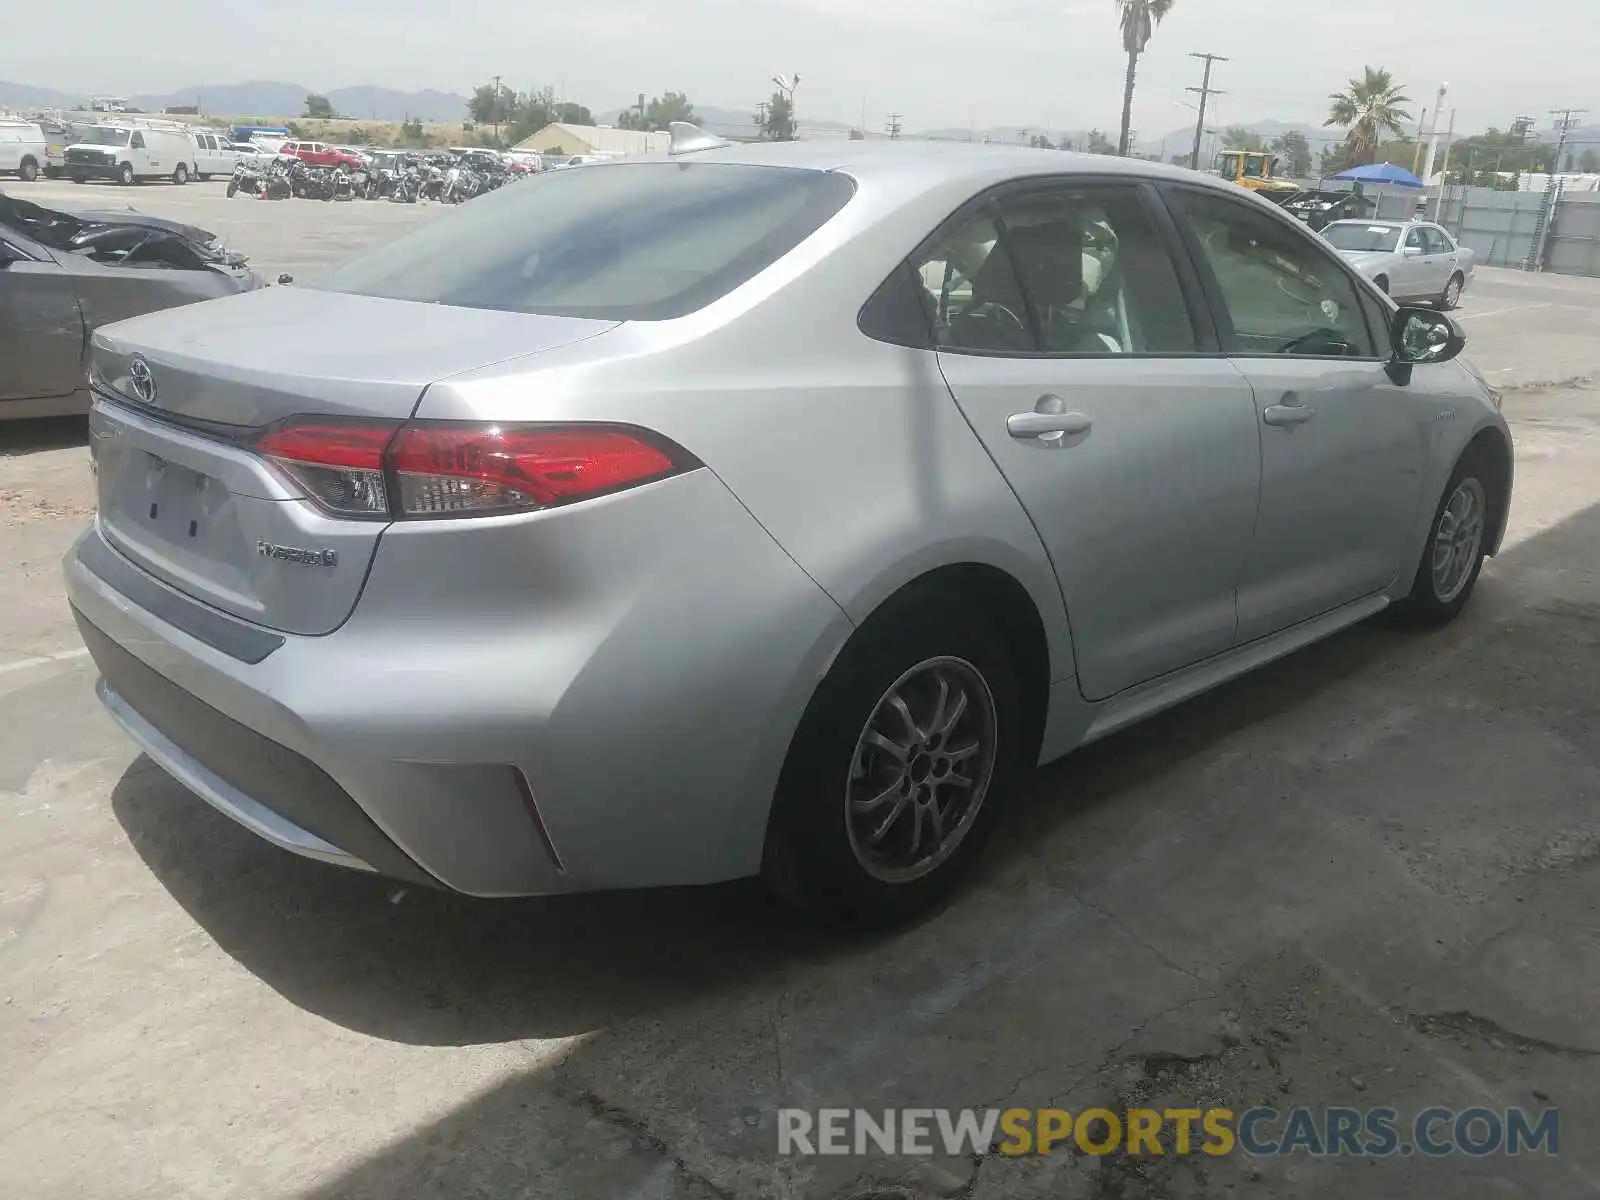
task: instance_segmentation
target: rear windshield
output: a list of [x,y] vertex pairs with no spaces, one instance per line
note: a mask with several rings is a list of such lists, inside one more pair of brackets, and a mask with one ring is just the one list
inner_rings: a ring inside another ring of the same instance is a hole
[[1394,251],[1400,232],[1397,227],[1380,225],[1367,225],[1360,223],[1333,223],[1323,231],[1325,239],[1337,249],[1352,252]]
[[719,163],[646,162],[596,166],[544,174],[490,193],[396,241],[330,272],[309,285],[326,290],[462,307],[615,320],[663,320],[685,315],[713,302],[778,260],[838,212],[854,192],[847,176],[814,170]]

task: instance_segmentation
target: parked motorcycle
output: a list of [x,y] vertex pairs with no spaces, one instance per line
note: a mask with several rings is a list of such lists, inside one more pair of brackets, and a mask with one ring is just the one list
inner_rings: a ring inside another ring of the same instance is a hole
[[391,202],[402,203],[416,203],[420,196],[425,182],[420,165],[414,162],[399,167],[395,172],[388,198]]
[[331,199],[338,201],[352,201],[365,192],[367,173],[363,170],[349,171],[342,166],[334,171],[332,178],[332,192]]
[[471,169],[463,165],[458,164],[448,168],[440,194],[441,203],[458,204],[470,199],[482,190],[481,178]]
[[261,180],[261,172],[253,165],[240,158],[227,185],[226,196],[231,199],[242,190],[253,195],[258,192]]

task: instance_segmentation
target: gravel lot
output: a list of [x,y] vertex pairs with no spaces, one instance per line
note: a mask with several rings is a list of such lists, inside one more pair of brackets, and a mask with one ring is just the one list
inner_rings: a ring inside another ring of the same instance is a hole
[[[1600,391],[1581,385],[1516,390],[1505,405],[1518,439],[1518,487],[1508,542],[1459,624],[1426,637],[1371,623],[1042,772],[972,886],[941,914],[889,938],[842,940],[795,929],[748,887],[491,904],[409,891],[291,857],[243,833],[144,762],[101,712],[59,588],[58,560],[93,507],[81,422],[0,428],[0,1079],[0,1197],[126,1200],[587,1197],[1567,1197],[1600,1193],[1600,1024],[1593,999],[1600,988]],[[1561,1156],[1508,1159],[1121,1158],[778,1159],[777,1107],[1044,1106],[1291,1105],[1561,1107]],[[1479,364],[1501,383],[1572,380],[1600,366],[1600,285],[1484,271],[1464,311]],[[223,231],[266,271],[304,271],[433,215],[434,207],[227,200],[219,183],[128,192],[139,204]],[[125,194],[51,183],[26,196],[100,206]]]

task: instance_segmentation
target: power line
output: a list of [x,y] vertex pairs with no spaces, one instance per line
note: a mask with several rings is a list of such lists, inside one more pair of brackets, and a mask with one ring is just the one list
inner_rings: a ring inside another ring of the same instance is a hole
[[886,126],[888,137],[892,140],[898,140],[903,127],[901,114],[895,112],[888,115]]
[[1205,64],[1204,76],[1202,86],[1198,88],[1187,88],[1186,91],[1199,93],[1200,100],[1192,160],[1192,169],[1199,172],[1202,142],[1205,131],[1205,118],[1208,101],[1212,95],[1227,94],[1210,87],[1213,67],[1216,62],[1227,62],[1232,60],[1223,56],[1206,53],[1191,53],[1190,57],[1204,60]]

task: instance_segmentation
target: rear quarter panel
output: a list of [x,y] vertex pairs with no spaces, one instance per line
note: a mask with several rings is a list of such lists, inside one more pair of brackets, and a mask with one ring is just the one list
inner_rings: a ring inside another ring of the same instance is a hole
[[1052,682],[1074,674],[1070,633],[1059,587],[1030,519],[953,402],[932,353],[873,342],[856,327],[860,307],[896,264],[975,190],[909,178],[880,182],[783,261],[706,309],[676,321],[628,324],[588,343],[441,381],[428,389],[416,415],[429,419],[615,420],[654,429],[683,445],[711,468],[787,552],[858,624],[902,586],[939,567],[965,563],[991,565],[1013,576],[1032,597],[1047,635]]

